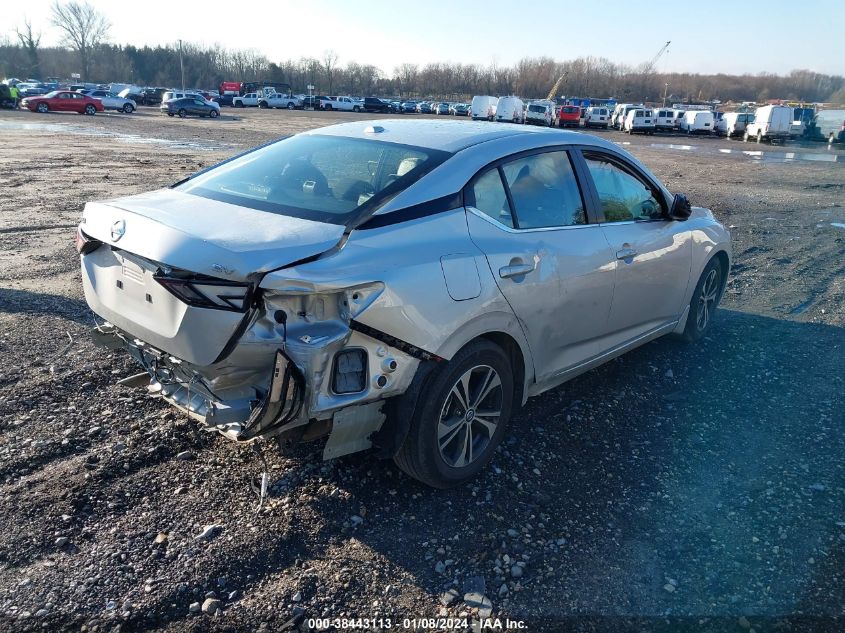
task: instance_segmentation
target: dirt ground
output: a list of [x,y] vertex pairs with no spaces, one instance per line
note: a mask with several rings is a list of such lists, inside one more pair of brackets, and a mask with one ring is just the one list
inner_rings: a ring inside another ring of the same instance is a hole
[[[364,115],[226,109],[219,120],[178,120],[144,109],[133,115],[0,114],[0,201],[0,631],[68,630],[257,631],[308,630],[309,618],[387,618],[395,630],[411,630],[412,618],[478,617],[463,595],[474,590],[488,597],[494,616],[524,622],[527,631],[842,631],[845,622],[845,150],[819,145],[772,146],[674,135],[631,138],[617,132],[599,132],[637,155],[674,191],[686,192],[693,204],[709,207],[732,231],[735,262],[723,305],[707,338],[693,346],[660,339],[531,401],[512,421],[510,433],[487,472],[470,486],[446,492],[421,487],[387,463],[362,454],[322,463],[319,444],[264,452],[273,476],[269,501],[261,511],[248,482],[262,470],[254,451],[197,431],[193,423],[143,391],[114,386],[116,380],[137,372],[125,354],[95,349],[86,334],[93,321],[83,299],[73,236],[84,202],[155,189],[247,148],[278,137]],[[217,613],[192,612],[210,598],[219,600]],[[423,621],[416,630],[464,630],[448,629]],[[210,539],[195,538],[212,524]],[[384,619],[368,629],[387,629]]]

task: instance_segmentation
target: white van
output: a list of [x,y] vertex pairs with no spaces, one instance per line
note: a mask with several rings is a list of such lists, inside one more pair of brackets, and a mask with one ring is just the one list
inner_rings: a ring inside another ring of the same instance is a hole
[[584,125],[586,128],[593,127],[599,127],[604,129],[608,128],[610,121],[610,110],[604,106],[591,106],[586,109],[584,120]]
[[642,104],[631,104],[628,103],[624,104],[617,104],[611,117],[611,126],[622,131],[624,124],[629,112],[633,109],[646,107]]
[[473,120],[477,120],[484,119],[492,121],[496,113],[496,108],[498,99],[496,97],[488,96],[474,96],[470,105],[471,116]]
[[655,113],[654,121],[656,130],[666,130],[671,131],[675,129],[675,111],[671,109],[657,109]]
[[777,139],[785,140],[789,138],[793,115],[793,109],[786,106],[769,105],[757,108],[754,117],[754,121],[747,125],[743,137],[746,142],[750,139],[755,139],[759,143],[765,140],[771,141]]
[[674,130],[680,130],[680,125],[686,111],[679,109],[674,109]]
[[525,123],[553,127],[557,125],[557,110],[553,102],[546,100],[540,100],[529,103],[525,112]]
[[629,111],[623,125],[623,131],[629,134],[638,133],[653,135],[655,129],[654,116],[654,111],[650,109],[636,108]]
[[680,129],[690,135],[695,134],[712,134],[714,129],[714,116],[711,111],[699,110],[688,110],[684,115],[680,123]]
[[718,134],[724,135],[728,138],[738,135],[744,134],[747,124],[754,120],[754,114],[750,113],[732,112],[727,112],[720,120],[716,122],[715,129]]
[[524,106],[523,102],[519,97],[512,96],[500,97],[496,105],[494,121],[501,122],[524,123],[525,119]]

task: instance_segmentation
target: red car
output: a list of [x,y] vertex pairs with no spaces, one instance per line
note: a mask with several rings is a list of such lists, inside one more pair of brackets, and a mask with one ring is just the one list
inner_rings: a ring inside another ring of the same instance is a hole
[[560,106],[559,115],[559,127],[562,128],[569,126],[579,127],[580,123],[580,107],[572,105]]
[[82,114],[93,114],[104,111],[101,101],[82,94],[70,91],[54,91],[43,95],[25,98],[21,102],[21,106],[35,112],[45,113],[50,111],[61,112],[76,112]]

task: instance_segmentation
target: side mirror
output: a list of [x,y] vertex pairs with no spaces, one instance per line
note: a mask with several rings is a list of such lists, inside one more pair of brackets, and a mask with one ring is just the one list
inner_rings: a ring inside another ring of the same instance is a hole
[[670,210],[668,214],[670,220],[682,221],[687,220],[691,214],[691,206],[687,197],[683,194],[675,194]]

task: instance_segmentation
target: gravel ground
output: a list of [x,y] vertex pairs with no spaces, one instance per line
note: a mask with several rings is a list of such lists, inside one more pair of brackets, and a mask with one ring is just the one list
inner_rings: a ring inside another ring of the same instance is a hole
[[[362,454],[323,463],[320,445],[261,449],[271,469],[271,495],[261,510],[249,482],[263,470],[255,451],[198,431],[193,423],[143,391],[114,386],[116,380],[137,372],[126,355],[96,350],[85,335],[92,322],[83,299],[72,235],[85,201],[150,190],[268,139],[357,116],[344,114],[226,109],[219,121],[167,119],[155,111],[90,117],[5,112],[0,117],[5,150],[0,160],[0,433],[0,631],[68,630],[255,631],[307,630],[310,618],[388,618],[401,631],[406,618],[500,618],[523,622],[527,631],[841,631],[845,626],[845,210],[845,155],[824,145],[774,147],[719,140],[599,133],[624,144],[671,187],[714,211],[734,232],[735,267],[710,336],[693,346],[660,339],[533,400],[517,414],[491,468],[470,486],[446,492],[423,488],[388,463]],[[416,630],[442,630],[424,621]]]

